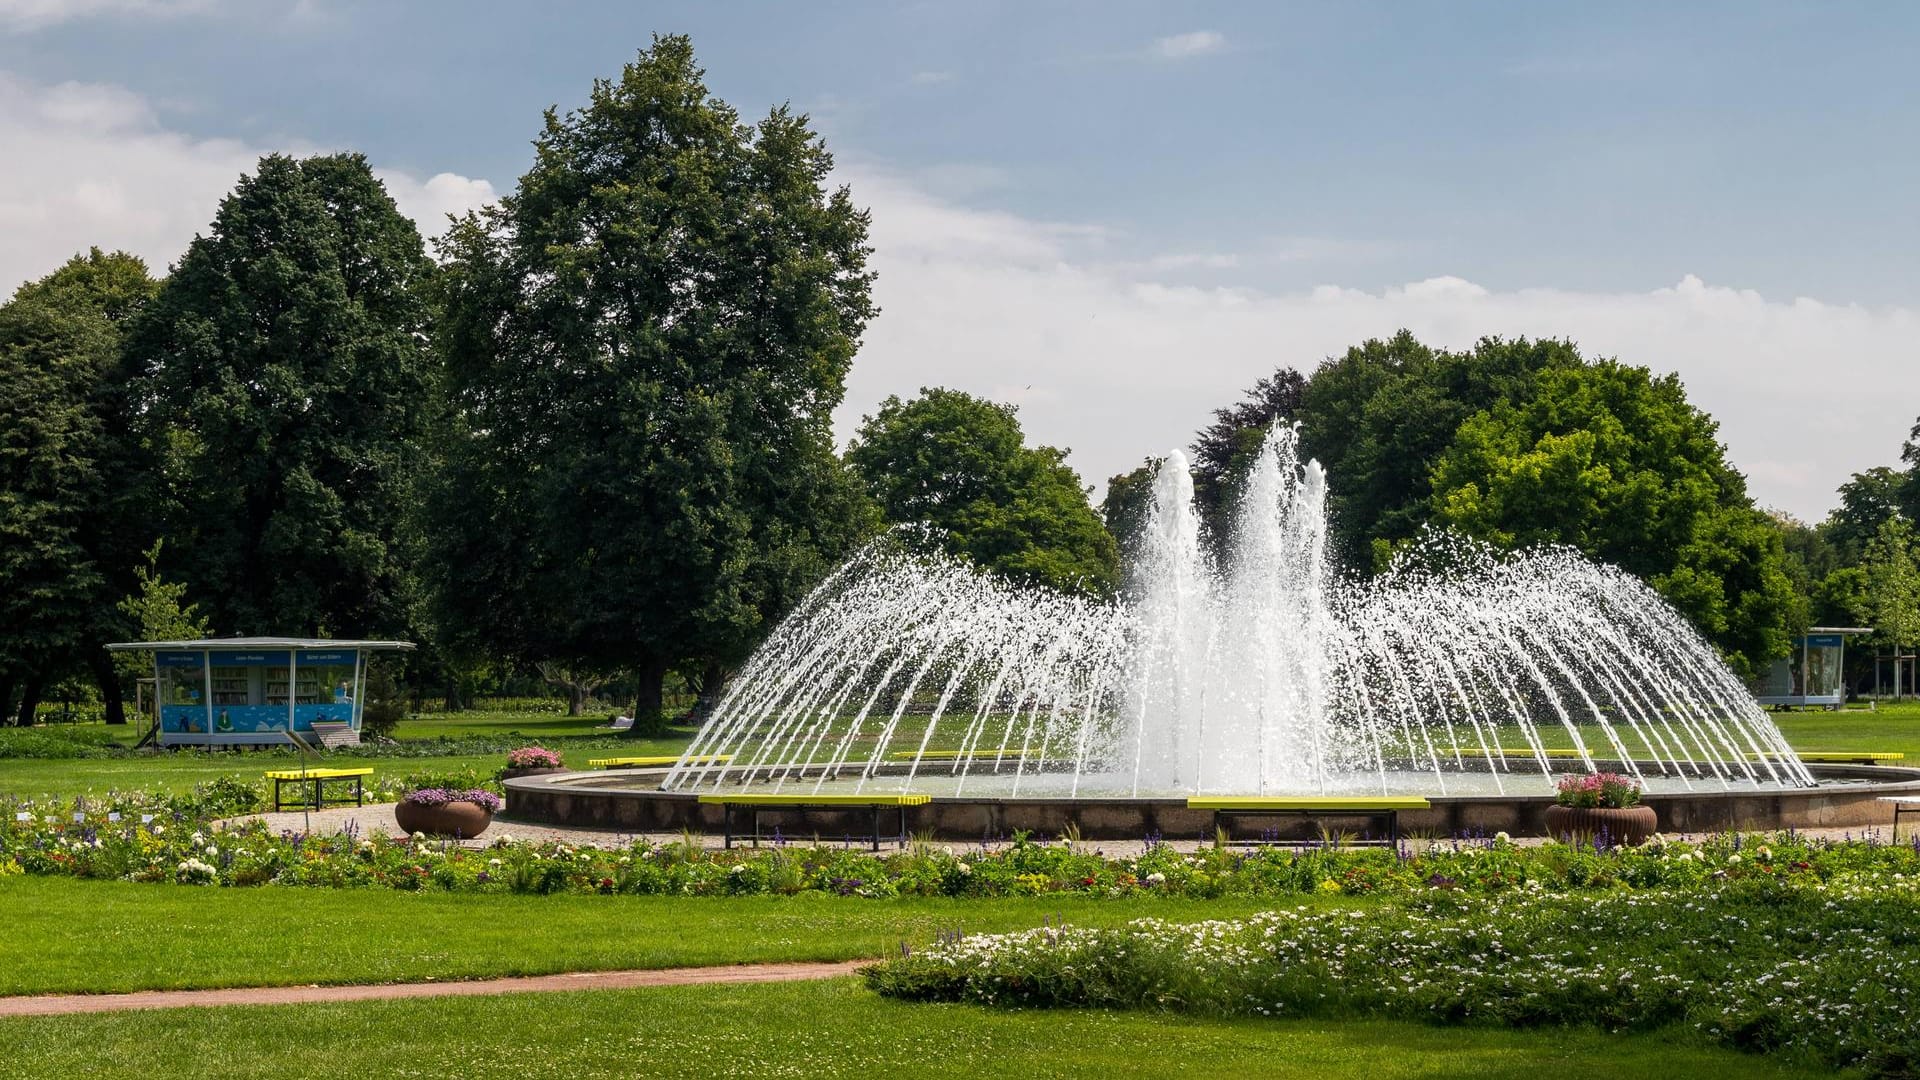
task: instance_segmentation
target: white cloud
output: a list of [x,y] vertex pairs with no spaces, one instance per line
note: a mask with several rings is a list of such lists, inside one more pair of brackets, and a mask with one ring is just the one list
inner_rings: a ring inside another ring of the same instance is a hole
[[[0,72],[0,149],[8,163],[0,175],[0,297],[9,296],[18,283],[44,275],[88,246],[127,250],[145,258],[156,273],[164,271],[212,218],[220,198],[269,151],[323,152],[313,145],[260,146],[230,139],[195,137],[167,129],[146,99],[117,86],[77,83],[39,86]],[[423,180],[402,171],[378,169],[398,205],[432,235],[443,231],[447,212],[462,212],[494,198],[490,183],[445,173]]]
[[955,77],[952,72],[927,70],[914,73],[910,79],[911,83],[917,85],[937,85],[951,82]]
[[1200,30],[1159,38],[1152,45],[1151,54],[1161,59],[1180,60],[1221,52],[1226,46],[1226,37],[1216,31]]
[[214,0],[0,0],[0,31],[24,32],[75,19],[121,15],[162,17],[201,13],[214,7]]
[[1456,277],[1437,277],[1374,292],[1330,285],[1291,294],[1169,283],[1188,256],[1120,263],[1099,258],[1110,233],[963,207],[882,172],[842,171],[858,202],[873,208],[879,317],[867,332],[838,421],[843,436],[888,393],[911,395],[924,385],[945,385],[1018,402],[1031,440],[1070,447],[1083,479],[1096,484],[1190,438],[1211,414],[1279,364],[1310,370],[1329,355],[1404,327],[1431,344],[1461,347],[1486,334],[1571,337],[1587,353],[1681,374],[1693,402],[1717,418],[1734,463],[1747,473],[1756,500],[1813,521],[1825,517],[1836,487],[1855,471],[1894,461],[1920,406],[1920,312],[1798,300],[1780,301],[1688,277],[1672,287],[1616,293],[1537,289],[1498,292]]

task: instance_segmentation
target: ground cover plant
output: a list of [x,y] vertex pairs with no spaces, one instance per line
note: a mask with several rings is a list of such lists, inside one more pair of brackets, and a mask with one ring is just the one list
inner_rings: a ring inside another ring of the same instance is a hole
[[[1501,1027],[1597,1024],[1608,1029],[1650,1031],[1677,1023],[1732,1049],[1765,1052],[1892,1077],[1916,1075],[1920,1061],[1920,875],[1883,866],[1839,871],[1825,880],[1801,873],[1744,873],[1741,867],[1775,867],[1778,853],[1763,845],[1707,855],[1712,874],[1696,886],[1555,893],[1524,889],[1484,895],[1439,882],[1425,895],[1361,912],[1295,907],[1197,924],[1145,919],[1117,929],[1058,925],[987,937],[952,936],[866,969],[870,986],[901,999],[1039,1006],[1133,1007],[1209,1015],[1390,1018]],[[1653,856],[1699,863],[1697,850]]]
[[911,1005],[872,995],[850,979],[801,984],[739,985],[272,1007],[259,1006],[0,1020],[0,1077],[144,1077],[178,1075],[296,1079],[350,1075],[660,1077],[702,1080],[713,1076],[974,1078],[984,1075],[1109,1080],[1115,1076],[1274,1077],[1286,1080],[1434,1080],[1462,1077],[1509,1080],[1592,1072],[1599,1061],[1610,1080],[1706,1080],[1733,1075],[1782,1079],[1815,1074],[1663,1036],[1446,1029],[1401,1022],[1256,1021],[1158,1015],[1135,1011],[1014,1011],[961,1004]]
[[[1623,848],[1597,844],[1520,847],[1504,838],[1404,843],[1397,849],[1352,849],[1334,845],[1234,847],[1221,843],[1192,853],[1154,842],[1138,854],[1111,859],[1094,846],[1069,840],[1041,844],[1022,833],[1003,846],[957,852],[927,843],[875,854],[846,843],[775,843],[764,849],[713,850],[691,839],[660,844],[639,838],[624,848],[516,841],[507,827],[482,849],[424,837],[280,832],[255,819],[218,828],[171,799],[124,795],[110,800],[0,801],[0,872],[229,886],[363,887],[460,892],[745,895],[821,892],[877,899],[901,895],[967,897],[1032,896],[1066,893],[1119,897],[1143,893],[1186,897],[1332,895],[1422,896],[1436,889],[1489,894],[1517,889],[1564,890],[1693,886],[1712,880],[1783,876],[1824,882],[1862,873],[1920,873],[1920,836],[1903,845],[1780,836],[1767,841],[1768,859],[1741,859],[1741,836]],[[460,787],[445,781],[414,787]]]

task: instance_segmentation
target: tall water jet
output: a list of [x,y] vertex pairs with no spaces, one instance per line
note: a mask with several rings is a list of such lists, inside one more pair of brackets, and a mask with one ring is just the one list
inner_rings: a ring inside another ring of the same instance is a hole
[[1811,776],[1736,677],[1683,618],[1636,578],[1558,547],[1506,556],[1457,538],[1431,537],[1373,582],[1339,582],[1328,568],[1324,471],[1299,456],[1294,428],[1277,426],[1255,460],[1216,566],[1203,542],[1186,458],[1176,450],[1161,465],[1138,554],[1132,602],[1098,602],[1010,584],[943,559],[911,555],[883,541],[823,582],[754,655],[662,786],[684,790],[752,786],[778,791],[907,790],[951,795],[1164,797],[1198,793],[1546,791],[1554,773],[1620,767],[1658,788],[1775,788],[1811,784]]

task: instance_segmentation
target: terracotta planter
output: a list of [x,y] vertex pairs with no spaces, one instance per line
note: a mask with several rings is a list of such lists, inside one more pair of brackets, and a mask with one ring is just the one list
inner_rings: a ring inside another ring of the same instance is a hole
[[537,767],[517,768],[509,766],[503,771],[503,779],[511,779],[521,777],[563,773],[569,771],[563,767]]
[[395,805],[395,818],[401,829],[410,835],[414,833],[462,838],[473,838],[484,832],[490,825],[492,814],[475,803],[461,801],[433,807],[403,801]]
[[1656,812],[1650,805],[1641,804],[1622,808],[1580,808],[1555,805],[1546,808],[1545,822],[1549,836],[1558,840],[1570,836],[1578,840],[1590,840],[1603,832],[1613,844],[1629,846],[1640,844],[1657,831],[1658,823]]

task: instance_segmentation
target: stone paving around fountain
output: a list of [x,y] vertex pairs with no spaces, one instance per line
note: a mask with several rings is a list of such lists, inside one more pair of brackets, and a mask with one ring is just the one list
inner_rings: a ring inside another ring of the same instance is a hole
[[[564,843],[576,846],[623,848],[640,841],[656,844],[679,843],[689,838],[689,834],[656,832],[642,833],[555,826],[498,818],[482,837],[461,842],[463,847],[482,849],[505,838],[531,843]],[[259,820],[276,830],[330,834],[345,830],[361,836],[374,832],[395,836],[403,835],[393,816],[393,804],[374,804],[358,807],[337,807],[305,814],[297,812],[264,813],[230,820],[234,821]],[[1796,830],[1801,835],[1835,840],[1873,838],[1890,839],[1889,827],[1863,827]],[[1112,857],[1138,856],[1146,848],[1145,840],[1101,840],[1082,843]],[[932,845],[955,853],[982,848],[979,842],[933,841]],[[693,833],[690,839],[706,848],[721,848],[722,836]],[[1181,851],[1193,851],[1206,844],[1197,840],[1162,841]],[[1543,837],[1513,837],[1515,843],[1529,847],[1547,842]],[[1411,844],[1448,842],[1416,837],[1406,841]],[[1682,834],[1670,834],[1677,838],[1687,838]],[[1004,844],[987,844],[990,849]]]

